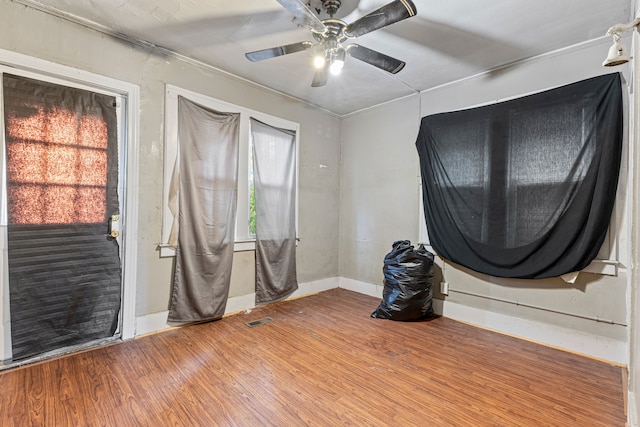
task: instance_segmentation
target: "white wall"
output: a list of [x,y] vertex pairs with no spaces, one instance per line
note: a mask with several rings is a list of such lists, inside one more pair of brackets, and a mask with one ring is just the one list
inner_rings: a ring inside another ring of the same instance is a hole
[[[610,38],[603,39],[521,62],[512,66],[423,92],[418,103],[417,96],[352,115],[343,119],[342,175],[341,190],[340,276],[377,285],[382,284],[382,261],[394,240],[405,239],[418,240],[418,161],[415,146],[419,116],[466,108],[516,97],[610,72],[624,71],[626,79],[628,67],[605,69],[601,65],[610,45]],[[628,206],[627,163],[623,162],[619,195],[616,204],[616,236],[620,262],[617,277],[581,273],[576,284],[571,285],[559,279],[539,280],[500,279],[477,273],[456,265],[440,262],[444,279],[451,285],[448,298],[437,293],[446,311],[447,306],[466,320],[482,323],[493,328],[547,342],[625,364],[628,358],[627,320],[627,274],[629,263],[627,214]],[[532,329],[545,331],[542,337]]]
[[[212,69],[186,62],[170,55],[160,54],[56,17],[4,0],[0,0],[0,48],[62,64],[139,85],[141,97],[140,116],[140,133],[139,222],[133,225],[138,238],[136,311],[138,316],[165,311],[168,305],[173,263],[173,258],[160,258],[156,247],[161,240],[162,213],[164,89],[167,83],[229,102],[296,122],[301,125],[300,145],[299,228],[301,239],[297,253],[299,282],[304,283],[337,276],[338,270],[338,212],[340,119],[292,99]],[[253,252],[238,252],[235,257],[230,296],[237,297],[254,293]]]
[[394,241],[407,239],[415,242],[418,236],[418,191],[419,175],[417,154],[414,146],[419,126],[419,95],[412,96],[345,118],[342,127],[342,154],[340,204],[340,276],[376,284],[382,281],[382,258],[389,252]]

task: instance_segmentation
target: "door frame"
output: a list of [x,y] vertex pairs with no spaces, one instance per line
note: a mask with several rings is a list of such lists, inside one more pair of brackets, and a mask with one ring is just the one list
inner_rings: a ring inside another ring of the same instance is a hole
[[[135,325],[137,254],[137,241],[138,207],[136,201],[138,197],[139,171],[139,124],[140,89],[138,85],[10,51],[0,49],[0,66],[10,67],[32,78],[39,78],[61,84],[77,84],[96,91],[117,94],[125,101],[121,108],[121,114],[117,118],[123,122],[118,124],[119,140],[119,160],[120,176],[123,181],[118,187],[125,189],[120,197],[122,202],[121,245],[122,292],[121,331],[120,339],[127,340],[135,337]],[[0,262],[0,362],[11,358],[11,337],[10,326],[8,273],[5,262],[6,258],[6,221],[0,227],[0,246],[2,250],[2,258]],[[0,153],[0,162],[5,162],[4,153]],[[4,114],[2,101],[0,103],[0,114]],[[1,188],[2,198],[6,197],[5,190]],[[4,135],[4,129],[0,128],[0,135]]]

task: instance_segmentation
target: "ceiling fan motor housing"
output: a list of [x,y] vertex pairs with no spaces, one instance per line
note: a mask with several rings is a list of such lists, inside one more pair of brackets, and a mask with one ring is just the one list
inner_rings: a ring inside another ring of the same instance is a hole
[[323,7],[326,11],[329,16],[333,17],[333,16],[339,9],[341,5],[341,0],[322,0]]

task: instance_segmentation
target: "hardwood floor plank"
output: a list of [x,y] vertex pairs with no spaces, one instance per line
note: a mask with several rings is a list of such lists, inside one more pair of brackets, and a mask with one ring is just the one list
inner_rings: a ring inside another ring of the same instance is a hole
[[[336,289],[305,298],[273,304],[214,322],[193,325],[0,373],[0,426],[312,426],[367,425],[412,426],[625,426],[623,368],[443,318],[420,322],[398,322],[369,318],[380,300],[344,290]],[[246,322],[269,316],[274,321],[249,329]]]

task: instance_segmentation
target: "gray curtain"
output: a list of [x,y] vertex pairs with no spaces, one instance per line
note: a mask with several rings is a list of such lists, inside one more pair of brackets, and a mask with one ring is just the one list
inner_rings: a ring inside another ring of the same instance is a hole
[[296,167],[295,132],[270,126],[251,118],[251,132],[253,144],[253,159],[256,214],[256,303],[267,303],[286,298],[298,288],[296,273],[296,229],[295,225]]
[[239,136],[239,113],[222,113],[211,110],[179,96],[178,105],[178,137],[179,151],[173,175],[175,182],[169,199],[178,200],[178,229],[172,230],[172,235],[177,237],[176,265],[168,316],[168,321],[199,321],[219,318],[224,314],[228,296],[233,258],[237,192],[237,175]]

